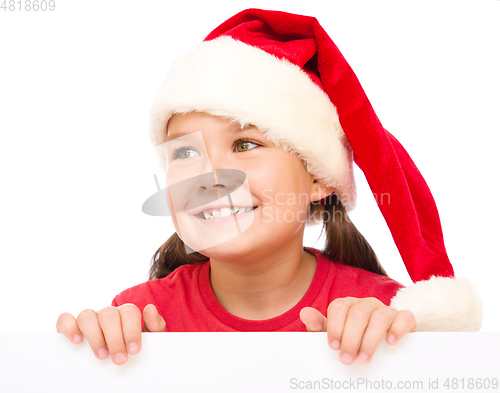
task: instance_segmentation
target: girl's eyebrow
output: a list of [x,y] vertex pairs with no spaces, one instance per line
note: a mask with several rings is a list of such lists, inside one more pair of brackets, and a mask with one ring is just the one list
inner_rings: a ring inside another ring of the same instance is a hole
[[[257,131],[257,130],[254,125],[249,124],[243,127],[238,123],[231,123],[224,132],[229,133],[239,133],[245,131]],[[192,133],[188,131],[182,132],[177,132],[170,134],[169,134],[167,129],[167,142],[173,139],[174,139],[191,134]]]

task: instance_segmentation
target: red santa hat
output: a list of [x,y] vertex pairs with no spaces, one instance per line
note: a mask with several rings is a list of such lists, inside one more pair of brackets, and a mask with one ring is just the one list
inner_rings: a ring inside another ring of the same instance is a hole
[[151,109],[151,139],[156,146],[166,142],[166,126],[172,114],[198,111],[234,119],[242,125],[253,124],[261,130],[277,145],[295,152],[307,165],[308,171],[324,184],[335,188],[335,193],[349,212],[356,204],[356,190],[353,172],[353,161],[363,170],[374,196],[390,195],[390,204],[380,198],[376,199],[412,280],[415,284],[399,291],[390,305],[398,309],[409,309],[415,314],[419,331],[475,331],[481,327],[482,305],[474,287],[466,279],[456,279],[445,248],[439,216],[433,197],[422,175],[404,148],[381,124],[355,74],[336,46],[315,18],[276,11],[248,9],[233,16],[210,33],[198,47],[180,57],[172,66]]

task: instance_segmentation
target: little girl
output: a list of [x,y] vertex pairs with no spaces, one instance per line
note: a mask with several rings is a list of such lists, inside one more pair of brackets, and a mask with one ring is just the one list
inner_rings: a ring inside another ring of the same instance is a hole
[[[326,331],[330,348],[338,350],[341,362],[368,364],[382,338],[393,345],[409,331],[468,331],[480,329],[481,305],[474,289],[467,280],[455,279],[444,245],[438,212],[426,183],[403,147],[380,123],[351,68],[315,18],[274,11],[251,9],[238,13],[211,32],[200,46],[176,60],[151,109],[151,136],[161,162],[165,164],[168,206],[177,232],[155,252],[148,282],[127,289],[114,298],[112,305],[97,312],[85,309],[76,319],[68,313],[60,314],[56,328],[77,345],[86,337],[97,358],[104,359],[111,355],[114,364],[122,364],[141,350],[141,331]],[[407,288],[388,278],[369,244],[350,221],[346,212],[354,208],[356,200],[353,161],[363,170],[415,286]],[[324,251],[303,247],[304,226],[322,223],[327,237]]]

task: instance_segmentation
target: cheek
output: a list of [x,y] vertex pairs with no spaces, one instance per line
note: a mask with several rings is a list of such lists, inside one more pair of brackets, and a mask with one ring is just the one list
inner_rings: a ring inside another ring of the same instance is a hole
[[307,193],[309,190],[309,176],[302,165],[294,161],[288,161],[289,166],[282,165],[280,166],[276,166],[272,172],[267,175],[267,184],[271,185],[281,192],[294,193]]
[[[265,157],[248,164],[241,168],[246,174],[250,187],[251,192],[261,198],[262,202],[269,204],[273,204],[278,195],[279,202],[281,204],[288,199],[289,194],[297,195],[296,204],[301,205],[300,209],[308,207],[308,193],[310,190],[310,177],[300,160],[283,151],[271,151]],[[296,205],[295,209],[299,208]]]
[[309,207],[309,194],[306,179],[299,176],[299,179],[289,174],[282,176],[274,176],[267,174],[263,178],[258,188],[254,186],[253,191],[260,198],[263,203],[273,209],[288,210],[297,212],[302,211],[307,211]]
[[[179,235],[180,237],[180,234],[178,222],[175,215],[171,197],[170,192],[168,192],[168,194],[167,198],[170,212],[173,224],[176,231]],[[168,191],[168,188],[167,189]]]

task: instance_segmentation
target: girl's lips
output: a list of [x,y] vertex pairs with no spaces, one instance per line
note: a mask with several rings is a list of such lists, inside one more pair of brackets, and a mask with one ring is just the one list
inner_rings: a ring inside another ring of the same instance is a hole
[[250,217],[250,213],[252,213],[259,208],[258,207],[258,206],[252,210],[248,212],[240,214],[232,215],[225,217],[214,218],[212,219],[206,219],[199,216],[201,215],[195,215],[196,218],[204,223],[208,225],[221,224],[227,223],[236,221],[235,220],[235,216],[239,221],[239,219],[243,219],[247,217]]

